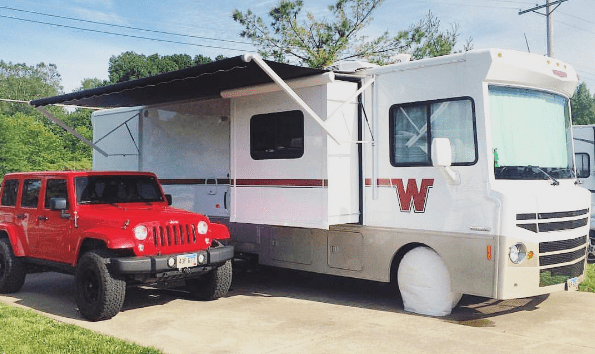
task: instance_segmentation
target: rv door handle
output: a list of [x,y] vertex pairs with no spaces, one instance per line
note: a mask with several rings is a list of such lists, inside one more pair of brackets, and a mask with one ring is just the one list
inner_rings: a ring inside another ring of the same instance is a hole
[[39,215],[38,220],[43,221],[49,220],[49,218],[45,216],[40,216]]
[[21,220],[26,218],[27,216],[24,214],[17,214],[16,217]]

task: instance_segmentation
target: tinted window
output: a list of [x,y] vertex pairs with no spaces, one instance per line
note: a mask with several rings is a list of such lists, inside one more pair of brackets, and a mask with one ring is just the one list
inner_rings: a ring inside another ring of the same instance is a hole
[[467,97],[454,99],[398,105],[392,106],[390,110],[390,153],[392,166],[431,165],[430,157],[431,142],[432,138],[448,138],[451,144],[453,165],[466,165],[475,163],[477,156],[474,110],[473,101]]
[[67,185],[66,180],[60,179],[51,179],[47,181],[44,207],[49,210],[50,206],[50,202],[51,198],[65,198],[68,203],[67,190]]
[[589,155],[586,153],[576,153],[575,156],[576,163],[577,177],[580,178],[588,178],[590,175],[590,164]]
[[19,184],[19,180],[5,180],[4,186],[2,194],[1,205],[6,206],[16,206],[17,193]]
[[75,183],[78,204],[100,204],[119,203],[142,202],[155,202],[164,201],[159,185],[155,178],[146,176],[105,176],[92,176],[76,178]]
[[27,207],[36,208],[38,204],[39,195],[41,186],[41,180],[35,179],[35,180],[31,179],[29,180],[25,180],[23,186],[21,205],[23,207]]
[[304,117],[302,112],[297,110],[284,112],[256,115],[251,118],[250,125],[250,149],[251,157],[256,160],[273,159],[293,159],[303,157],[304,149]]

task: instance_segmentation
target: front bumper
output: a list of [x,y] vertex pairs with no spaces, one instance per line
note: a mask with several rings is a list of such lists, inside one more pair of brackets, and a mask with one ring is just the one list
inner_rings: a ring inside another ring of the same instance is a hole
[[[172,268],[168,264],[168,260],[173,257],[175,259],[178,254],[173,254],[169,255],[154,256],[138,257],[124,257],[112,258],[110,261],[110,270],[118,274],[127,275],[134,275],[145,274],[156,275],[164,273],[175,272],[180,271],[175,264]],[[187,252],[190,253],[197,253],[198,257],[203,256],[205,260],[194,267],[182,269],[188,274],[209,270],[222,264],[234,257],[234,250],[233,246],[221,246],[212,249],[195,252]]]

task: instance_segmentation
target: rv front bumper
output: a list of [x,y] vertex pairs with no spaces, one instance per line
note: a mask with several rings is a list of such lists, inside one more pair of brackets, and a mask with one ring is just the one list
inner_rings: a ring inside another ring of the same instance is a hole
[[[139,274],[158,274],[172,272],[182,272],[187,274],[196,273],[207,271],[223,264],[234,257],[234,250],[233,246],[222,246],[206,250],[188,253],[175,254],[156,256],[134,257],[119,257],[110,259],[110,270],[118,274],[126,275]],[[196,260],[197,266],[186,266],[189,260]]]

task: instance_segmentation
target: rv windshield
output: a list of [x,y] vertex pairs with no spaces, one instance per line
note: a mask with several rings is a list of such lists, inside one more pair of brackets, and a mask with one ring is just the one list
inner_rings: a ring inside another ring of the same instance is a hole
[[574,178],[571,132],[571,120],[569,110],[569,100],[561,96],[540,91],[518,88],[490,86],[489,91],[492,134],[492,147],[496,179],[549,179],[554,181],[559,178]]

